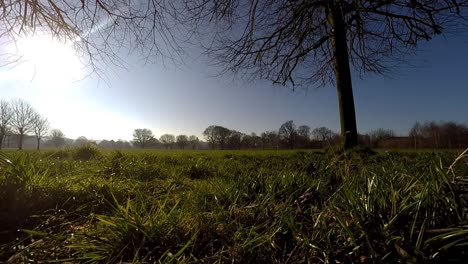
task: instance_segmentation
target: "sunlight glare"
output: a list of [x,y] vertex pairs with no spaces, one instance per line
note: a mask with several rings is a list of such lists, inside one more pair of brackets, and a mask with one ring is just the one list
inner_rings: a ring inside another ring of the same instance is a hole
[[21,58],[21,64],[11,69],[17,73],[13,75],[24,80],[27,78],[32,82],[39,84],[43,92],[52,92],[64,88],[74,82],[78,81],[84,77],[83,68],[84,68],[73,47],[73,43],[60,41],[54,39],[50,36],[43,36],[21,37],[16,44],[16,51]]

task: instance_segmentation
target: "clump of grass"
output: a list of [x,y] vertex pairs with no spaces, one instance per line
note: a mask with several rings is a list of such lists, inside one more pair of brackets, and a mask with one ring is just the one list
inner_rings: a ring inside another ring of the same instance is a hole
[[73,159],[83,161],[88,161],[94,159],[98,159],[102,157],[103,156],[101,152],[97,146],[93,144],[88,143],[81,146],[77,147],[72,150],[72,155]]
[[206,161],[199,159],[193,165],[193,163],[189,165],[185,171],[185,175],[186,175],[191,179],[205,179],[209,178],[213,176],[213,172],[209,165]]

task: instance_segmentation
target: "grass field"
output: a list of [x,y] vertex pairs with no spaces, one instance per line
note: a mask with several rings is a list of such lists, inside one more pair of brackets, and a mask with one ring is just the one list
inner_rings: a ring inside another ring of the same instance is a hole
[[80,148],[37,152],[0,151],[0,262],[19,263],[33,262],[104,263],[130,262],[135,263],[349,263],[464,263],[468,257],[468,157],[456,152],[374,152],[362,149],[344,153],[330,151],[102,151],[89,145]]

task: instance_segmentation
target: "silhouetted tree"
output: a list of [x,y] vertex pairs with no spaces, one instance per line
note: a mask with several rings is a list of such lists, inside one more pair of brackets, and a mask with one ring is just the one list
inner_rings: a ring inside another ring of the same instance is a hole
[[186,145],[187,147],[188,141],[188,137],[185,135],[178,135],[176,138],[176,142],[179,147],[179,148],[184,149]]
[[36,113],[32,106],[27,102],[21,99],[17,99],[12,101],[12,105],[13,117],[11,123],[13,128],[18,135],[18,149],[22,150],[24,136],[28,133],[33,129],[34,118]]
[[166,149],[171,148],[172,148],[172,146],[175,142],[175,136],[171,134],[163,134],[159,139],[160,142],[164,145]]
[[37,113],[36,113],[34,117],[33,124],[33,131],[37,141],[37,150],[41,149],[40,148],[40,144],[41,140],[45,135],[49,129],[49,123],[47,119],[47,118],[44,117]]
[[153,134],[151,130],[144,128],[142,129],[135,129],[133,135],[133,139],[132,143],[136,146],[138,146],[142,148],[142,149],[146,148],[149,144],[155,141],[154,135]]
[[189,143],[192,148],[192,149],[196,149],[199,143],[199,140],[197,136],[193,135],[190,135],[188,141],[189,139]]
[[287,143],[289,148],[292,149],[294,148],[295,140],[297,135],[296,128],[295,124],[294,124],[293,120],[290,120],[281,125],[281,126],[278,133],[281,138],[285,140],[286,140]]
[[313,136],[318,140],[324,142],[330,140],[333,136],[334,132],[330,129],[326,127],[318,127],[320,128],[315,128],[312,132]]
[[305,148],[309,147],[311,133],[311,129],[309,126],[305,125],[302,125],[297,128],[298,144],[301,146],[299,147]]
[[261,134],[262,148],[273,148],[277,149],[279,146],[279,137],[277,132],[275,131],[266,131]]
[[206,140],[208,144],[211,149],[214,149],[216,145],[216,134],[215,127],[216,126],[212,125],[208,127],[202,133]]
[[13,112],[11,106],[9,102],[2,99],[0,101],[0,149],[2,148],[3,144],[3,142],[10,128],[11,121],[13,116]]
[[231,132],[229,129],[221,126],[215,126],[216,135],[217,137],[216,139],[217,143],[221,149],[225,149],[226,144]]
[[326,127],[317,127],[319,128],[315,128],[312,132],[313,137],[317,140],[321,142],[323,148],[331,144],[331,142],[330,142],[335,135],[335,133],[330,129]]
[[[207,52],[225,66],[225,71],[248,74],[271,80],[275,83],[296,85],[311,83],[325,84],[334,82],[337,88],[343,145],[347,149],[357,144],[357,131],[350,64],[361,74],[368,72],[383,74],[405,59],[407,54],[413,52],[421,41],[427,41],[446,30],[457,28],[465,24],[468,2],[463,0],[438,0],[434,1],[394,0],[357,1],[345,0],[314,1],[306,0],[248,1],[244,0],[185,0],[187,8],[186,16],[192,25],[210,37]],[[210,30],[217,29],[212,35],[202,30],[206,28]]]
[[240,132],[235,130],[231,130],[227,141],[228,148],[233,149],[241,149],[241,142],[243,135],[244,134]]
[[65,145],[65,136],[63,132],[61,130],[57,129],[52,129],[49,133],[49,134],[51,138],[50,140],[56,148],[57,148],[61,147]]
[[302,125],[297,128],[297,134],[302,137],[307,138],[309,138],[311,133],[311,128],[309,126],[305,125]]
[[227,128],[220,126],[215,125],[211,125],[204,130],[203,134],[205,137],[211,149],[213,149],[217,146],[221,147],[220,148],[220,149],[224,149],[231,131]]

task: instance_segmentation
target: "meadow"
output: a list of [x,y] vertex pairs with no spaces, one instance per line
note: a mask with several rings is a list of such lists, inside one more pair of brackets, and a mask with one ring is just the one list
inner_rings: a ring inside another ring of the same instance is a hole
[[77,148],[43,151],[0,151],[0,262],[17,263],[39,262],[76,263],[371,263],[464,263],[468,257],[468,156],[460,151],[373,151],[365,148],[345,152],[335,149],[315,151],[272,151],[108,151],[87,145]]

